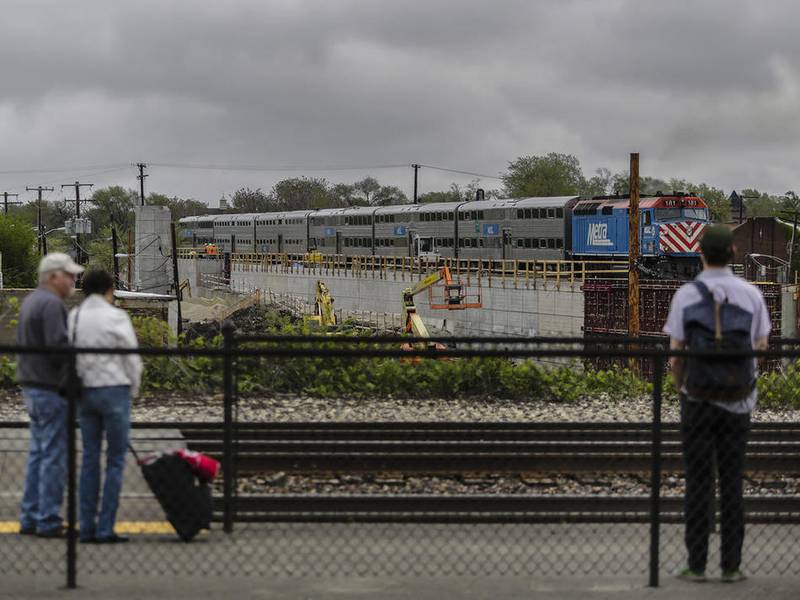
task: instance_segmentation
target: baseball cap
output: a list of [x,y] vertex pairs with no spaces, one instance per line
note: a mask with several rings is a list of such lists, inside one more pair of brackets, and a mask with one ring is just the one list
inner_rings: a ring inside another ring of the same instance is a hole
[[38,271],[39,275],[54,271],[64,271],[73,275],[77,275],[83,272],[84,268],[73,261],[71,257],[64,253],[49,253],[42,258],[39,264]]

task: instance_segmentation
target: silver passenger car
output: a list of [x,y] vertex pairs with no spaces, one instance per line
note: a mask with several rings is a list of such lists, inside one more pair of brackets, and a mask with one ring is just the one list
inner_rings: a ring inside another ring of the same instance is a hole
[[256,252],[263,253],[285,253],[296,254],[305,253],[308,249],[308,216],[312,211],[290,211],[286,212],[260,213],[255,215],[255,240]]

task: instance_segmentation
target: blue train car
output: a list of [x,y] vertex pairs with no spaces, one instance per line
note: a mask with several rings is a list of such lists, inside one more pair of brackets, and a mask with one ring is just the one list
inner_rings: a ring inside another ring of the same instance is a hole
[[[707,206],[701,198],[682,195],[665,196],[660,195],[640,199],[640,253],[643,268],[652,270],[653,274],[663,277],[681,277],[690,276],[699,269],[699,241],[703,231],[709,222]],[[616,259],[627,259],[629,248],[629,197],[607,197],[580,201],[575,205],[572,215],[571,256],[575,259],[597,260],[601,258]]]

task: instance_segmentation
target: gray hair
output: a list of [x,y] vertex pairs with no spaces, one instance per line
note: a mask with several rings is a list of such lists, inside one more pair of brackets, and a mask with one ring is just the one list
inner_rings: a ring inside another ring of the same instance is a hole
[[57,270],[49,270],[51,271],[47,271],[40,273],[39,274],[38,279],[38,283],[41,285],[46,284],[49,280],[52,274],[53,274],[57,272]]

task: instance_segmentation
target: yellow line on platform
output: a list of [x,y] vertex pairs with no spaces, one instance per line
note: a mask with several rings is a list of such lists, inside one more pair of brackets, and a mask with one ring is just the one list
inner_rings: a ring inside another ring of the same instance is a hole
[[[122,521],[116,523],[115,532],[119,534],[169,534],[174,533],[174,529],[168,522],[148,521]],[[14,521],[0,521],[0,534],[15,534],[19,533],[19,523]]]

